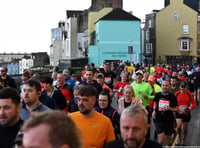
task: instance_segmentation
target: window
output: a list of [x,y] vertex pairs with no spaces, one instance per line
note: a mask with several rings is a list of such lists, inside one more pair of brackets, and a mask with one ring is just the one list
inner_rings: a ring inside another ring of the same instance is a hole
[[197,30],[198,28],[198,34],[200,34],[200,24],[199,22],[197,28],[198,26]]
[[146,40],[149,41],[149,31],[146,31]]
[[151,20],[147,21],[149,22],[148,27],[151,28],[152,26],[152,21]]
[[180,50],[183,51],[189,51],[190,49],[190,40],[180,40]]
[[189,34],[189,25],[184,24],[182,27],[183,31],[183,34]]
[[198,50],[200,50],[200,41],[198,41]]
[[152,53],[152,43],[147,43],[146,46],[146,53]]

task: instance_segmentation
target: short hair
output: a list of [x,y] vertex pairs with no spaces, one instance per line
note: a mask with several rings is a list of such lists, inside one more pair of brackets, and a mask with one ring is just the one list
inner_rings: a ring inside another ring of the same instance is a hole
[[59,147],[65,144],[67,144],[71,147],[69,148],[81,148],[82,144],[80,134],[80,132],[75,124],[71,118],[63,112],[62,111],[48,110],[49,111],[40,112],[36,112],[32,113],[28,120],[27,119],[22,127],[22,129],[24,133],[28,130],[42,124],[45,124],[49,126],[50,128],[48,135],[50,135],[48,137],[49,141],[53,147]]
[[36,91],[37,92],[41,91],[41,85],[39,81],[35,79],[32,78],[30,79],[23,84],[28,85],[32,87],[35,87]]
[[25,77],[30,78],[31,76],[31,72],[27,70],[23,72],[22,76]]
[[92,96],[96,96],[97,92],[95,88],[93,86],[89,85],[81,85],[83,86],[79,89],[78,94],[78,95],[83,96],[87,96],[88,97]]
[[81,87],[83,87],[83,85],[76,85],[74,88],[74,90],[80,90]]
[[132,104],[134,105],[129,106],[123,110],[120,118],[120,121],[124,118],[125,114],[133,118],[137,117],[141,112],[142,114],[146,125],[148,122],[148,120],[146,111],[145,111],[143,107],[142,109],[142,105]]
[[174,77],[171,77],[171,79],[174,79],[178,81],[178,78],[176,76],[172,76]]
[[6,99],[11,98],[12,101],[16,106],[20,104],[20,100],[21,100],[20,96],[16,89],[12,88],[10,88],[4,87],[6,88],[2,88],[0,91],[0,99]]
[[169,84],[170,85],[171,85],[169,80],[163,80],[161,85],[163,85],[163,82],[168,82]]
[[53,82],[53,78],[51,77],[47,77],[44,79],[44,83],[51,84],[52,86]]
[[1,67],[4,68],[6,72],[8,71],[7,67],[3,66],[5,67]]
[[93,75],[94,73],[94,71],[93,70],[89,68],[89,69],[85,71],[87,72],[88,71],[92,71]]
[[110,93],[109,89],[108,88],[104,88],[100,93],[99,95],[104,95],[108,97],[108,106],[110,106],[112,102],[112,99],[109,93]]
[[92,64],[90,65],[94,67],[96,65],[94,63],[90,63]]

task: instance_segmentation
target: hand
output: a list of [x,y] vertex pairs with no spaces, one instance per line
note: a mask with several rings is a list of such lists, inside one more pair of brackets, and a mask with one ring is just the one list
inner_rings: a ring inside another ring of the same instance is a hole
[[171,111],[171,107],[169,106],[165,106],[165,109]]
[[145,93],[141,93],[141,95],[143,98],[148,99],[148,97],[149,96],[145,95]]
[[140,100],[134,98],[133,100],[132,98],[132,103],[130,104],[140,105],[141,105],[141,104]]

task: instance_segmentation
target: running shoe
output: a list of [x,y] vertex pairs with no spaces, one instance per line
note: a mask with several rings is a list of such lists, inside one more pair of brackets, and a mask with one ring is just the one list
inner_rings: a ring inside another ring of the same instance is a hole
[[186,139],[183,139],[182,142],[182,146],[186,146]]
[[176,142],[175,144],[176,146],[180,146],[181,142],[181,138],[179,137]]

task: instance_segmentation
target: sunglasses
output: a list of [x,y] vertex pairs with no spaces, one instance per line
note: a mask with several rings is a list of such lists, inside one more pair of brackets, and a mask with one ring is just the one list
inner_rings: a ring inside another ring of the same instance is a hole
[[0,70],[2,72],[7,72],[4,70]]
[[181,86],[181,88],[185,88],[187,86]]

